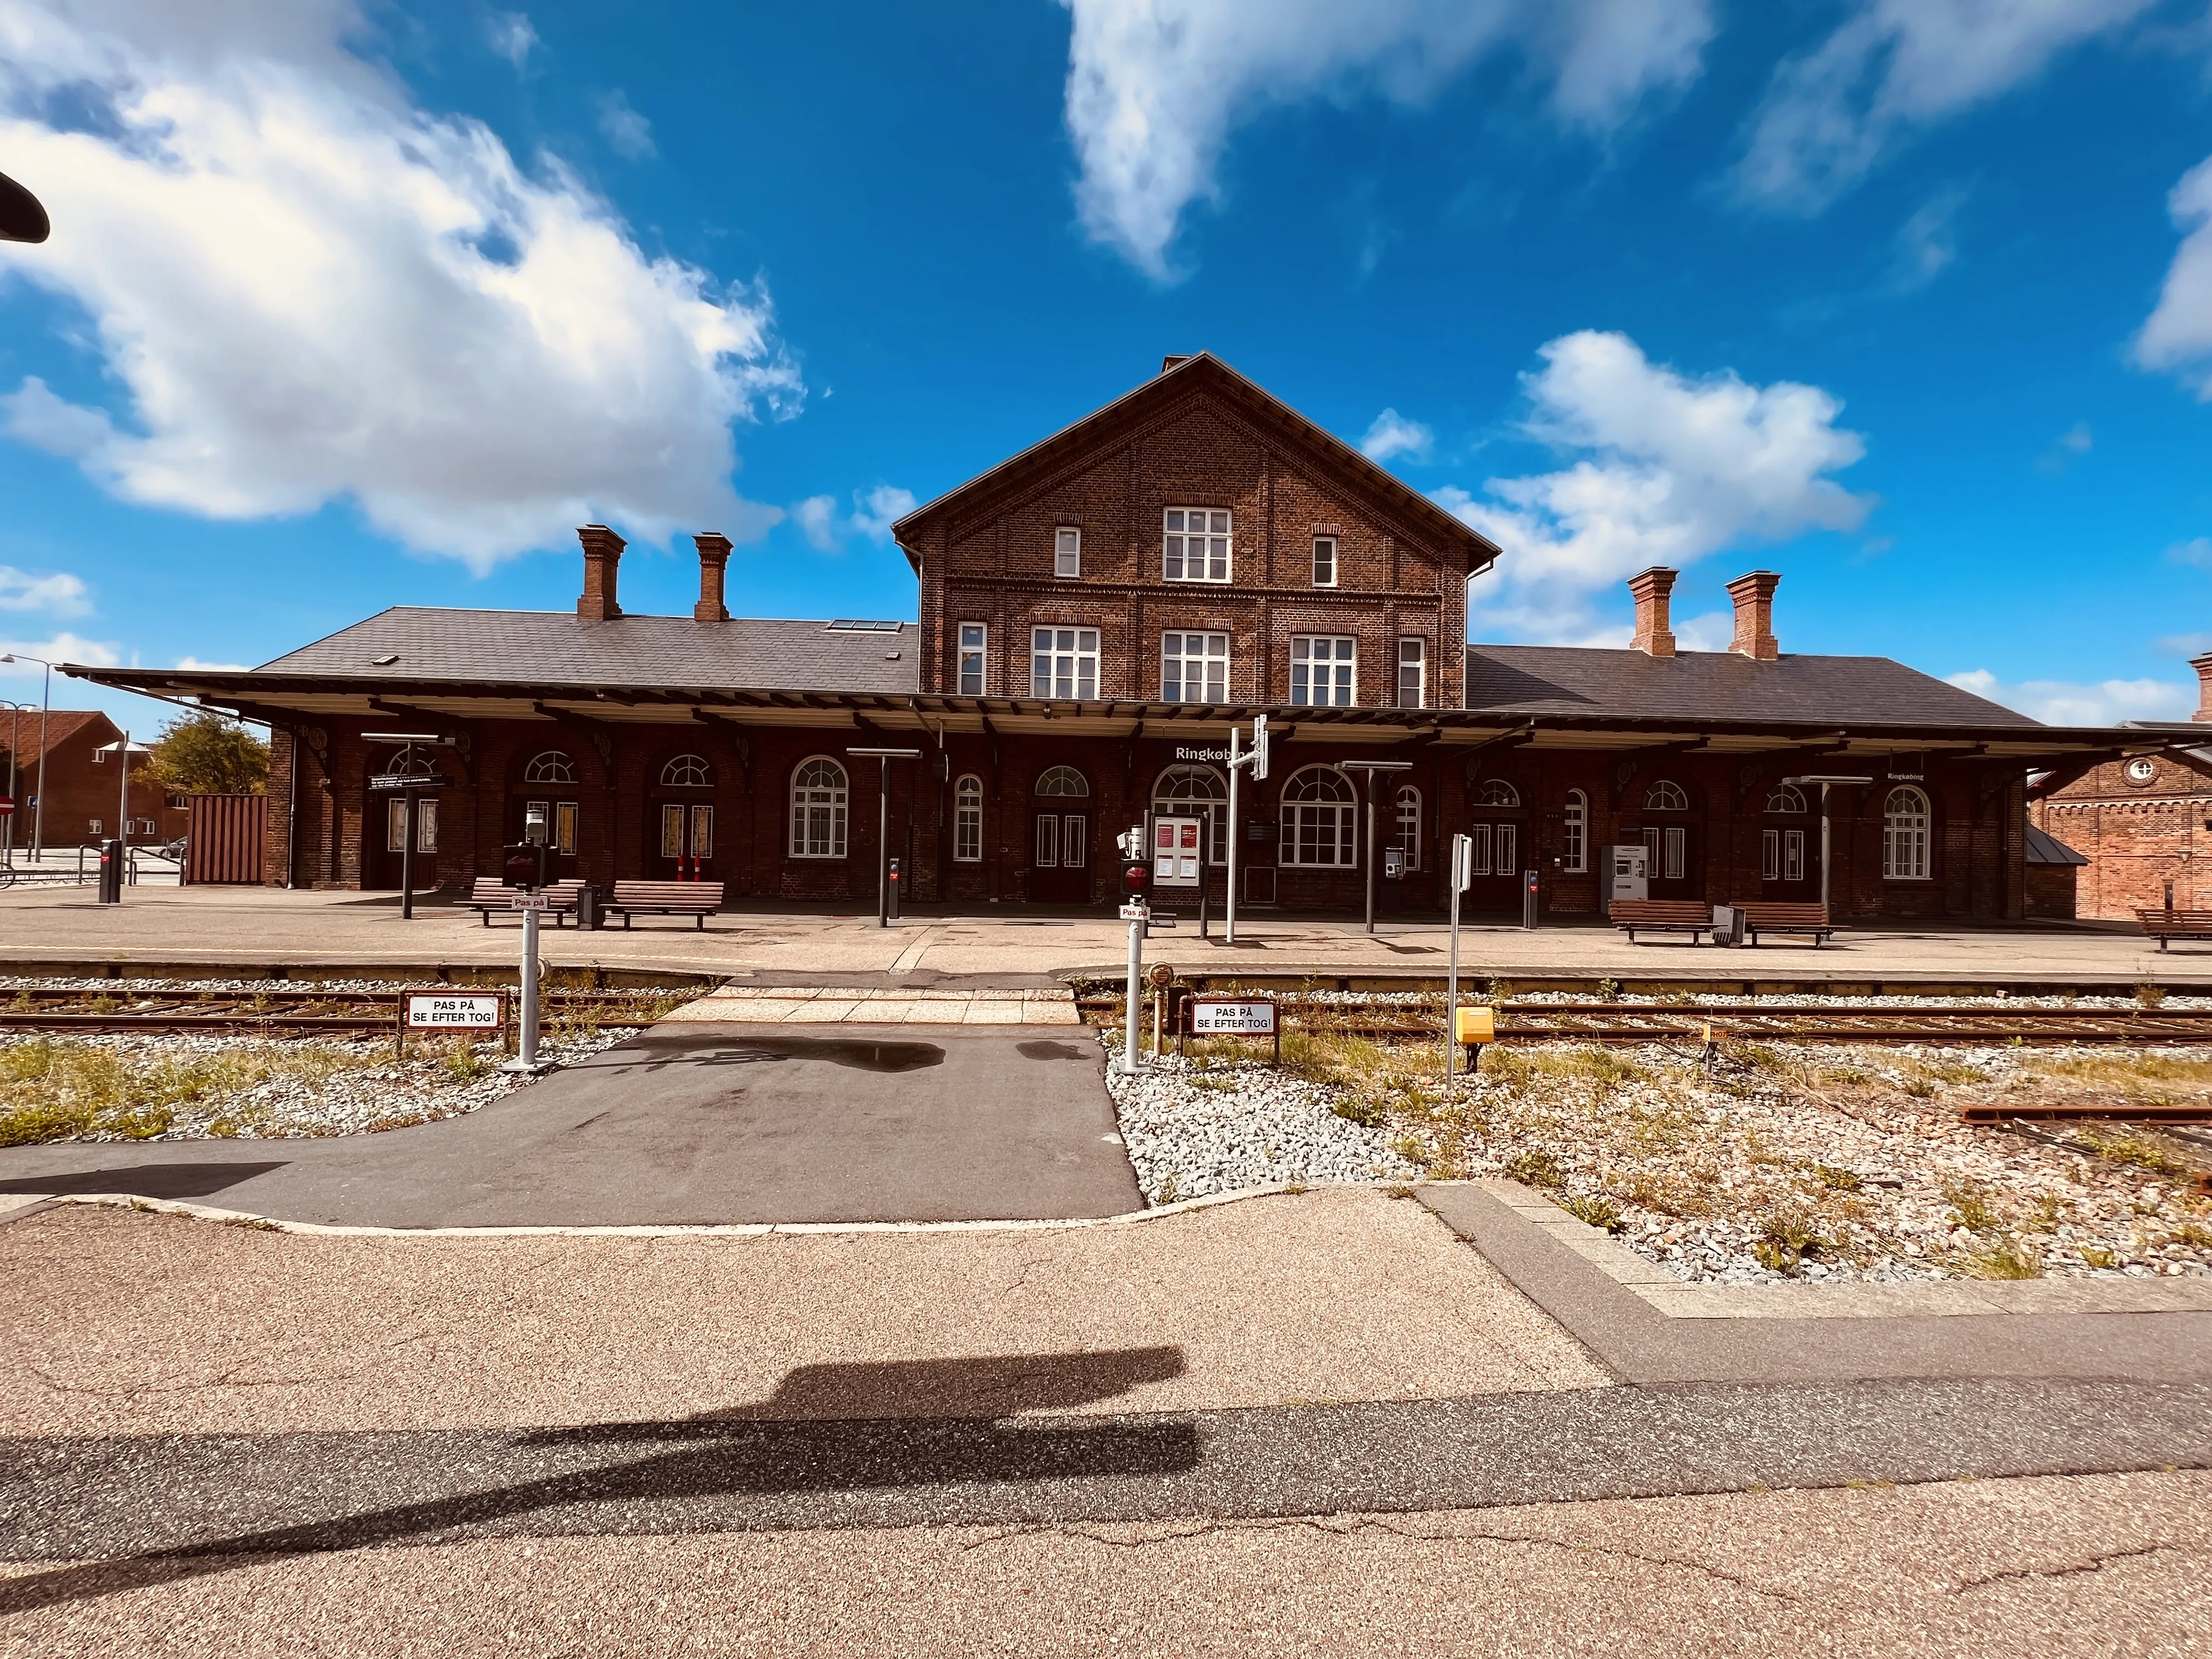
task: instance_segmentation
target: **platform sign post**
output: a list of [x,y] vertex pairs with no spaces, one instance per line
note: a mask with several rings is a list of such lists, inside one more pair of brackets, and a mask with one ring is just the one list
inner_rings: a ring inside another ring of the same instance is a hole
[[1200,996],[1192,999],[1189,1030],[1192,1035],[1269,1036],[1273,1042],[1273,1065],[1280,1066],[1280,1027],[1277,1005],[1272,998]]
[[1455,1073],[1460,954],[1461,897],[1470,884],[1472,870],[1472,839],[1467,834],[1457,834],[1453,836],[1448,886],[1449,890],[1449,938],[1447,1009],[1444,1027],[1446,1062],[1445,1091],[1449,1097]]
[[1227,744],[1228,796],[1227,849],[1225,897],[1225,942],[1233,945],[1236,941],[1238,864],[1240,836],[1239,810],[1239,771],[1249,768],[1255,781],[1264,781],[1268,776],[1269,742],[1266,714],[1254,715],[1251,746],[1240,751],[1240,735],[1235,725],[1231,727]]
[[543,886],[546,879],[551,827],[543,802],[526,805],[523,841],[507,848],[506,872],[509,884],[521,888],[510,902],[522,916],[522,958],[520,967],[516,1056],[503,1064],[501,1070],[533,1075],[550,1067],[538,1058],[539,1011],[539,919],[550,902]]

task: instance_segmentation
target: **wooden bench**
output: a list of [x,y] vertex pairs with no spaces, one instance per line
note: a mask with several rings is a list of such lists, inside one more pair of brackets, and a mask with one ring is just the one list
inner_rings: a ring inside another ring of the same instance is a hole
[[725,884],[719,881],[617,880],[614,884],[612,899],[601,908],[622,914],[625,930],[629,930],[632,916],[635,914],[691,915],[702,933],[706,916],[722,907]]
[[1614,926],[1626,931],[1632,945],[1638,932],[1688,933],[1695,944],[1714,927],[1711,906],[1700,901],[1652,900],[1613,900],[1609,913]]
[[1754,947],[1763,932],[1811,936],[1817,948],[1836,931],[1830,921],[1826,904],[1817,902],[1747,901],[1734,905],[1745,913],[1747,933]]
[[[467,907],[477,911],[488,928],[493,913],[514,914],[513,900],[522,891],[495,877],[476,878]],[[544,890],[547,901],[546,913],[554,918],[556,927],[566,925],[563,918],[574,913],[585,883],[578,879],[554,883]]]
[[2145,936],[2158,938],[2160,951],[2165,951],[2171,939],[2212,939],[2212,910],[2193,909],[2155,909],[2140,908],[2135,911]]

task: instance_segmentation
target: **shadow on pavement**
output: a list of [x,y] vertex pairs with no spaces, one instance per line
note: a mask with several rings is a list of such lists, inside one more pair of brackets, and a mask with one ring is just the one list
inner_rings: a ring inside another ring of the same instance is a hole
[[1009,1425],[991,1417],[928,1415],[775,1422],[740,1419],[805,1410],[912,1407],[988,1395],[999,1402],[999,1416],[1025,1409],[1059,1409],[1113,1397],[1139,1382],[1179,1376],[1184,1365],[1179,1347],[809,1366],[788,1373],[769,1401],[680,1420],[587,1425],[521,1433],[511,1444],[556,1452],[597,1447],[666,1444],[672,1449],[613,1465],[574,1469],[485,1491],[204,1540],[117,1559],[67,1567],[0,1583],[0,1617],[206,1576],[272,1556],[295,1556],[454,1537],[530,1511],[585,1507],[623,1510],[644,1504],[716,1495],[854,1492],[933,1485],[994,1484],[1187,1474],[1201,1460],[1198,1429],[1190,1422]]
[[213,1194],[264,1174],[288,1166],[285,1160],[248,1163],[179,1163],[109,1167],[74,1173],[39,1174],[0,1182],[0,1193],[73,1194],[125,1194],[150,1199],[186,1200]]
[[653,1071],[684,1065],[738,1066],[809,1060],[879,1073],[905,1073],[944,1064],[946,1056],[944,1048],[927,1042],[776,1036],[731,1040],[704,1047],[697,1036],[679,1033],[665,1036],[647,1036],[590,1058],[568,1070],[613,1072]]

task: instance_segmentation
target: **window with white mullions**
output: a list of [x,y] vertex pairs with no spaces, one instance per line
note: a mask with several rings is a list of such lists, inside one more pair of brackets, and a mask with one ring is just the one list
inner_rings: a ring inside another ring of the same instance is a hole
[[1231,580],[1231,514],[1226,510],[1171,507],[1164,514],[1163,574],[1166,580],[1225,583]]
[[1162,635],[1162,702],[1218,704],[1228,702],[1229,635],[1225,633],[1171,632]]
[[1059,577],[1079,577],[1081,574],[1081,531],[1077,527],[1061,526],[1055,531],[1055,575]]
[[972,696],[987,696],[986,663],[987,659],[988,630],[986,624],[980,623],[963,623],[959,625],[957,672],[957,695]]
[[1291,638],[1290,702],[1293,706],[1352,707],[1356,694],[1356,640],[1349,636],[1298,636]]
[[790,857],[805,859],[841,859],[846,856],[849,790],[848,776],[841,763],[829,757],[817,757],[802,763],[793,774],[792,787]]
[[1403,708],[1421,708],[1425,706],[1425,640],[1420,637],[1403,636],[1398,640],[1397,668],[1397,706]]
[[1405,870],[1410,872],[1421,868],[1421,798],[1419,790],[1415,786],[1406,785],[1399,787],[1395,795],[1395,813],[1396,832],[1394,844],[1401,854]]
[[1097,696],[1100,630],[1093,629],[1036,627],[1032,629],[1031,696],[1045,698],[1089,701]]
[[954,854],[955,862],[969,863],[980,862],[982,855],[982,786],[980,778],[972,775],[961,776],[955,788]]
[[1585,872],[1588,868],[1588,807],[1586,797],[1581,790],[1571,790],[1566,796],[1563,817],[1562,852],[1564,871],[1575,873]]
[[1929,804],[1923,791],[1910,786],[1893,789],[1884,807],[1884,878],[1890,880],[1919,880],[1929,878]]
[[1348,867],[1354,865],[1358,797],[1352,783],[1339,771],[1326,766],[1311,766],[1293,775],[1284,787],[1279,813],[1279,860],[1286,866]]
[[1332,587],[1337,585],[1338,544],[1334,537],[1316,537],[1313,542],[1312,582],[1316,587]]

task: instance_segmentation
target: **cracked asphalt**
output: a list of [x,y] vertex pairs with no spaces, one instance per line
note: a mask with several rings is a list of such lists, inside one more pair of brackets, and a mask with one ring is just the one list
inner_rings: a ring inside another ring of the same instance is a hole
[[1619,1654],[1625,1644],[1694,1653],[2202,1653],[2212,1544],[2212,1386],[2090,1376],[1622,1384],[1422,1205],[1343,1189],[1232,1205],[1129,1227],[1082,1231],[701,1238],[326,1238],[125,1212],[55,1208],[0,1229],[0,1654]]

